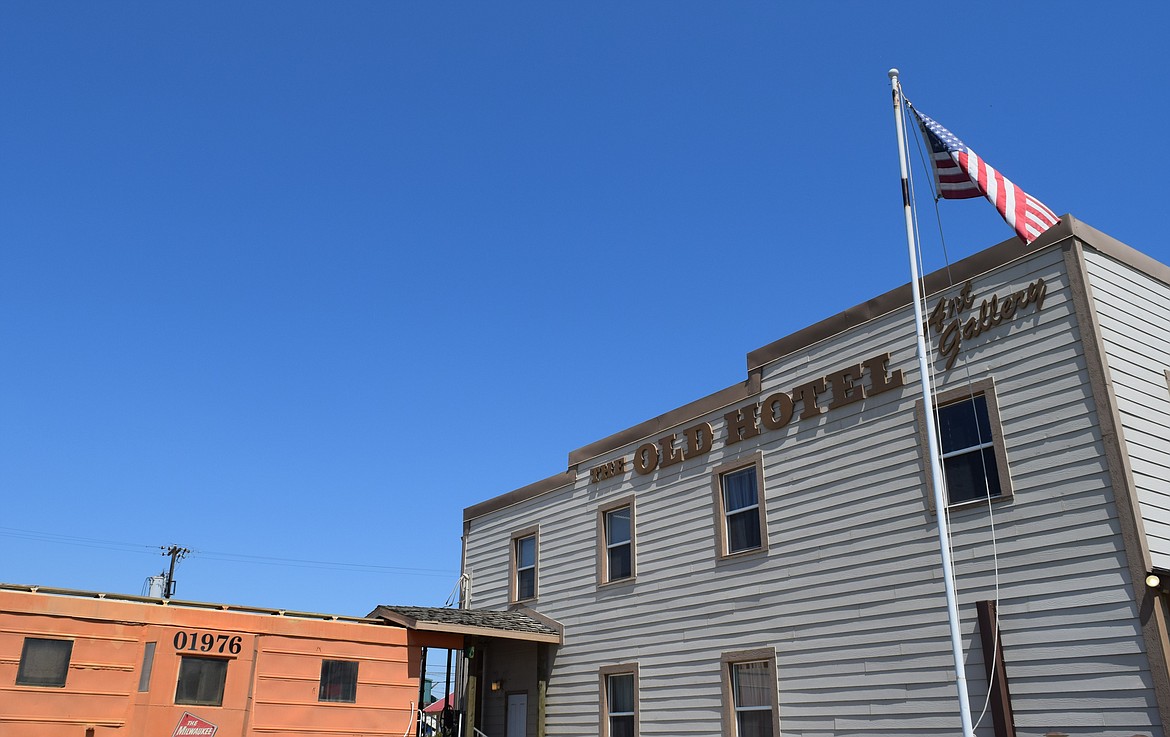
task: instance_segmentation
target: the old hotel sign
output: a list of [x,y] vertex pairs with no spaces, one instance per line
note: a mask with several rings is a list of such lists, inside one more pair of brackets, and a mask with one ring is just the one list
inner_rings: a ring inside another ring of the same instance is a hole
[[[903,385],[903,371],[889,369],[890,353],[883,353],[858,363],[848,365],[815,380],[795,387],[789,392],[770,393],[762,402],[754,401],[725,414],[724,445],[731,445],[786,426],[796,419],[807,420],[823,413],[882,393]],[[1022,289],[1001,296],[995,295],[983,300],[977,312],[964,319],[964,315],[973,310],[975,298],[969,281],[956,297],[939,299],[924,326],[924,332],[937,334],[937,353],[946,360],[946,369],[952,368],[965,340],[970,340],[1016,316],[1026,307],[1035,303],[1037,312],[1042,309],[1047,290],[1042,277]],[[644,475],[708,453],[718,440],[710,423],[702,422],[638,447],[632,460],[633,470]],[[590,469],[590,482],[594,483],[624,474],[631,465],[624,456]],[[797,402],[802,410],[796,415]]]

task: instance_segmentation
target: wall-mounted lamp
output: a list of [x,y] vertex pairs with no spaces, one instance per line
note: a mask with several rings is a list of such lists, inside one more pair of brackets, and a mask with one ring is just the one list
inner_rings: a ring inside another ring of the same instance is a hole
[[494,692],[499,691],[503,688],[503,680],[499,679],[490,682],[490,690]]
[[1162,582],[1160,577],[1156,573],[1152,573],[1146,576],[1145,581],[1147,587],[1156,589],[1160,587]]

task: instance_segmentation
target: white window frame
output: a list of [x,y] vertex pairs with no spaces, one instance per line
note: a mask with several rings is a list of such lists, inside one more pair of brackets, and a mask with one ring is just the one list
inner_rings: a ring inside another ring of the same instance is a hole
[[[723,690],[723,737],[741,737],[738,725],[738,714],[748,711],[770,711],[772,718],[771,725],[772,737],[780,737],[778,683],[775,649],[770,647],[756,649],[723,653],[721,657],[722,684]],[[769,667],[772,678],[772,686],[769,690],[770,704],[748,707],[740,707],[736,702],[733,672],[737,666],[761,662],[766,663]]]
[[[712,471],[712,487],[714,499],[717,553],[719,559],[737,558],[767,552],[769,545],[766,506],[766,497],[763,468],[762,453],[758,452],[724,464]],[[729,514],[725,504],[724,479],[728,476],[750,468],[754,469],[756,484],[756,504],[736,509]],[[730,514],[741,514],[754,509],[757,514],[759,527],[760,545],[734,551],[730,550],[730,535],[729,528]]]
[[[993,378],[987,378],[953,389],[935,393],[934,402],[937,408],[941,408],[970,400],[980,395],[984,397],[991,436],[968,448],[954,449],[942,455],[940,446],[940,461],[942,465],[945,479],[945,460],[992,448],[996,463],[996,477],[999,483],[1000,495],[989,497],[983,496],[951,503],[948,496],[948,508],[952,510],[975,506],[985,506],[989,503],[1004,503],[1013,497],[1009,466]],[[930,465],[930,447],[926,432],[924,403],[920,398],[916,404],[916,418],[919,429],[919,441],[926,484],[925,489],[928,508],[935,512],[933,481]]]
[[[599,669],[600,703],[601,707],[599,711],[600,716],[599,735],[603,737],[611,737],[611,717],[633,717],[633,736],[637,737],[640,733],[639,718],[639,686],[638,663],[627,663],[617,665],[604,666]],[[610,692],[609,687],[612,677],[630,676],[632,680],[633,712],[611,712],[610,707]]]
[[[510,599],[513,603],[537,600],[539,593],[539,528],[534,526],[512,533],[510,542],[511,552],[510,581]],[[520,546],[523,541],[530,538],[533,540],[533,562],[531,566],[520,567]],[[520,584],[521,571],[532,570],[532,595],[521,597]]]
[[[599,585],[628,583],[634,580],[637,574],[636,549],[636,517],[633,496],[627,496],[608,503],[598,509],[598,527],[597,572]],[[610,515],[627,507],[629,511],[629,538],[627,542],[615,543],[610,542],[609,525]],[[628,576],[613,578],[611,574],[610,553],[613,549],[628,545],[630,561],[630,572]]]

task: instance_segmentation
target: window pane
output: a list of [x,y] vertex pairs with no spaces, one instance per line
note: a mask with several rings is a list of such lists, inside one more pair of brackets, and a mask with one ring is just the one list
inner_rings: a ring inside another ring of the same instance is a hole
[[218,706],[222,704],[228,661],[223,659],[182,656],[178,682],[176,689],[175,704],[181,704]]
[[16,685],[64,687],[66,681],[73,643],[71,640],[59,640],[32,638],[25,638],[16,681]]
[[738,737],[773,737],[775,682],[770,661],[745,662],[731,664],[732,685]]
[[536,551],[536,541],[534,536],[524,537],[516,541],[517,551],[517,558],[518,568],[530,567],[535,565]]
[[631,547],[628,543],[625,545],[608,549],[608,576],[609,580],[616,580],[632,576],[632,564]]
[[145,692],[149,691],[149,683],[152,671],[153,661],[156,648],[156,642],[146,642],[142,666],[138,688],[138,692]]
[[611,511],[606,514],[606,528],[607,544],[612,545],[618,543],[627,542],[631,540],[630,524],[631,516],[629,506],[621,509]]
[[358,663],[349,661],[322,660],[319,694],[319,701],[355,703],[356,699],[356,691],[358,667]]
[[729,515],[727,519],[728,547],[728,554],[761,547],[761,538],[758,507]]
[[971,399],[946,405],[938,409],[939,441],[944,454],[949,452],[992,442],[992,438],[985,396],[981,394]]
[[634,710],[634,680],[633,673],[607,676],[608,700],[609,710],[611,714],[623,713],[632,714]]
[[738,737],[773,737],[773,714],[769,711],[754,711],[738,712],[737,717]]
[[983,498],[1000,496],[1002,492],[1000,485],[994,448],[989,447],[983,449],[944,459],[944,467],[949,503],[953,504]]
[[634,717],[631,715],[615,716],[610,718],[610,724],[609,737],[634,737],[635,733],[634,728]]
[[535,597],[535,569],[530,568],[526,570],[518,571],[517,576],[517,599],[530,599]]
[[753,466],[741,470],[726,474],[722,478],[725,512],[729,514],[745,507],[755,506],[758,502],[756,480],[756,470]]
[[736,708],[765,706],[770,708],[772,703],[771,692],[772,686],[771,669],[768,661],[732,664],[733,689]]

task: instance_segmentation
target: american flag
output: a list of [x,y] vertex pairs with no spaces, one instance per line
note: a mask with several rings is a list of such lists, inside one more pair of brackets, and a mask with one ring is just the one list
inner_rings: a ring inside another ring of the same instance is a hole
[[938,187],[938,196],[947,199],[961,199],[984,196],[993,204],[1004,219],[1026,243],[1030,243],[1046,230],[1059,222],[1059,218],[1044,204],[1030,196],[982,159],[951,132],[926,115],[911,107],[932,150],[932,162]]

